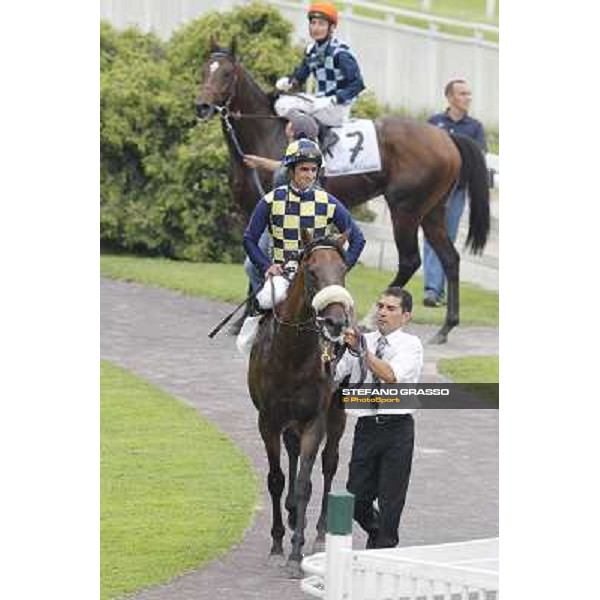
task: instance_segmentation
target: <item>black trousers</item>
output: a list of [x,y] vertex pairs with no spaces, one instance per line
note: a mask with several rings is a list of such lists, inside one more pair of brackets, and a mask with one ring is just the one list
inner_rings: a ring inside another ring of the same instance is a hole
[[[355,503],[354,518],[369,535],[368,548],[378,548],[395,547],[398,543],[398,531],[401,515],[404,507],[411,471],[414,443],[414,421],[412,415],[394,415],[383,423],[376,423],[374,417],[362,417],[357,420],[354,437],[347,490],[355,495]],[[379,510],[376,510],[373,503],[377,498]]]

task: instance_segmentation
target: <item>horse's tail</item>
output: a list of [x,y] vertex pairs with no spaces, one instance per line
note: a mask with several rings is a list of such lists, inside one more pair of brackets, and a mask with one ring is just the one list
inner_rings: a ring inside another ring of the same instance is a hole
[[490,227],[490,212],[489,201],[488,172],[484,156],[478,144],[468,137],[456,135],[451,136],[461,155],[462,163],[459,182],[460,186],[467,185],[470,199],[469,228],[466,243],[473,254],[481,254],[486,244]]

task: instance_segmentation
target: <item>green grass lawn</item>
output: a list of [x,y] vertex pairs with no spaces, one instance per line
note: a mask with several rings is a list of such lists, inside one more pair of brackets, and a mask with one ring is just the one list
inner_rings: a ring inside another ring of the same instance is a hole
[[499,382],[499,356],[469,356],[455,359],[442,359],[438,361],[437,366],[439,372],[449,378],[456,383],[495,383]]
[[[238,303],[244,299],[247,288],[247,281],[242,265],[195,263],[155,258],[144,258],[120,255],[103,254],[101,258],[101,274],[107,277],[167,288],[193,296],[206,297],[227,302]],[[499,297],[497,292],[484,290],[476,285],[461,283],[461,325],[498,326]],[[390,272],[359,265],[350,272],[346,284],[357,303],[360,317],[364,316],[380,291],[389,285],[394,275]],[[415,276],[406,287],[414,297],[413,322],[423,324],[442,324],[445,314],[445,307],[435,308],[426,308],[422,306],[423,284],[421,276]]]
[[258,494],[257,480],[250,462],[221,432],[200,417],[196,411],[124,370],[106,362],[101,362],[101,599],[107,600],[169,579],[223,553],[242,538],[244,530],[250,525]]

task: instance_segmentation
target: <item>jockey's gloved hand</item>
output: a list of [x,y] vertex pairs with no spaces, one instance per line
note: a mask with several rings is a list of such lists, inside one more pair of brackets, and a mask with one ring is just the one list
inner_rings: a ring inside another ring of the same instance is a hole
[[279,276],[283,275],[283,268],[281,264],[275,263],[270,265],[268,269],[265,272],[265,278],[268,278],[270,276]]
[[279,79],[278,79],[275,85],[276,89],[283,92],[287,92],[292,88],[292,84],[289,78],[290,77],[283,77]]
[[313,108],[315,111],[325,109],[330,107],[336,104],[335,96],[325,96],[323,97],[318,97],[313,100]]

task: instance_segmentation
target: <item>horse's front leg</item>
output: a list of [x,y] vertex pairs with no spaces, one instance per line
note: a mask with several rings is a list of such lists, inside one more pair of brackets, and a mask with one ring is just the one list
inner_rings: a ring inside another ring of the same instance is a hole
[[278,557],[283,556],[283,546],[282,542],[285,530],[282,520],[281,507],[281,498],[285,483],[285,477],[280,465],[280,438],[281,432],[270,429],[267,420],[263,414],[259,414],[259,429],[264,442],[269,464],[268,483],[268,488],[272,502],[272,527],[271,531],[272,541],[272,546],[270,552],[270,557]]
[[346,417],[345,411],[336,404],[332,404],[328,412],[327,431],[327,440],[322,453],[323,491],[321,511],[317,524],[317,537],[313,546],[313,553],[325,550],[325,540],[327,515],[328,497],[331,488],[333,479],[337,470],[339,458],[339,444],[345,429]]
[[312,490],[311,475],[319,447],[325,431],[325,415],[321,414],[302,432],[300,443],[300,465],[295,487],[296,511],[297,511],[295,532],[292,537],[292,549],[288,561],[288,570],[291,577],[296,578],[302,578],[302,571],[300,565],[302,558],[302,550],[305,540],[304,533],[306,525],[306,513]]
[[300,449],[300,439],[298,433],[291,427],[284,429],[283,436],[284,442],[288,455],[289,462],[288,479],[288,488],[285,503],[285,507],[288,512],[288,525],[291,530],[295,530],[296,526],[297,511],[295,493],[295,486],[297,474],[297,468]]

